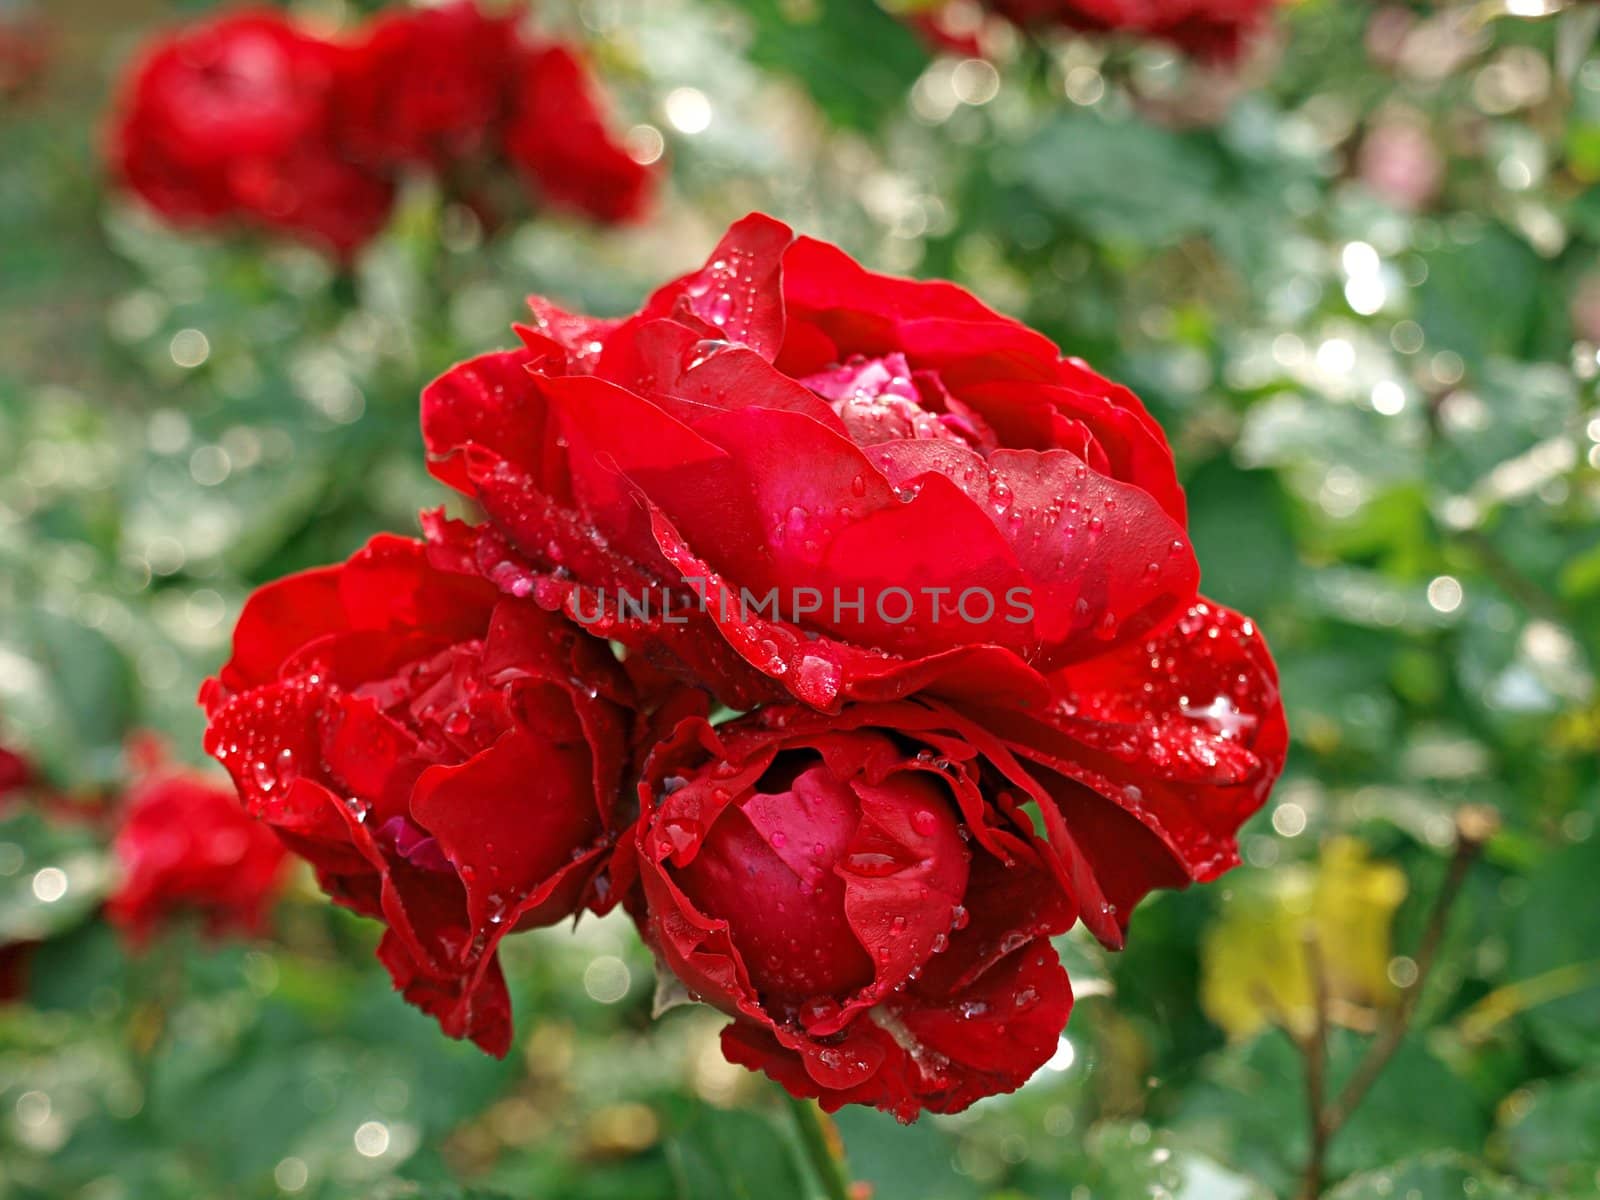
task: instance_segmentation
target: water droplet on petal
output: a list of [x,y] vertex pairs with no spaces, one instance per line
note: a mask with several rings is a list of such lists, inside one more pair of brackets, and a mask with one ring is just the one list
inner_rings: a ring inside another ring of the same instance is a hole
[[870,878],[878,878],[896,873],[899,869],[899,864],[895,858],[890,855],[871,851],[862,851],[848,854],[844,861],[845,867],[855,874]]

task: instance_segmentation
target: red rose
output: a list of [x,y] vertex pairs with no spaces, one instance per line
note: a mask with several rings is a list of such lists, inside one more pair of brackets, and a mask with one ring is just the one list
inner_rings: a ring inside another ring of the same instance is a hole
[[588,70],[569,47],[554,44],[522,50],[515,91],[513,116],[505,134],[505,154],[540,198],[551,204],[605,222],[624,222],[642,217],[649,202],[654,176],[649,168],[637,162],[611,134]]
[[480,501],[490,520],[478,532],[481,568],[505,590],[538,598],[715,691],[736,708],[789,694],[817,708],[900,696],[920,688],[1046,701],[1041,675],[1136,643],[1169,622],[1193,600],[1198,570],[1184,531],[1185,502],[1161,431],[1134,396],[950,283],[918,283],[869,273],[841,252],[757,215],[731,228],[705,268],[661,288],[638,315],[621,322],[570,316],[536,299],[525,350],[485,356],[450,371],[423,394],[423,427],[438,478]]
[[391,181],[347,162],[332,139],[330,100],[336,81],[349,62],[346,50],[297,31],[279,13],[244,12],[196,26],[154,43],[129,78],[113,121],[110,155],[119,178],[167,220],[195,225],[242,214],[262,226],[305,238],[343,256],[352,252],[384,226],[392,203]]
[[285,850],[271,829],[242,812],[229,791],[201,777],[165,771],[138,784],[129,794],[111,847],[121,867],[121,881],[107,903],[106,916],[134,940],[141,943],[176,913],[191,912],[201,915],[211,933],[260,930],[282,882]]
[[248,601],[235,632],[233,658],[201,693],[210,720],[205,748],[230,770],[243,803],[310,863],[333,900],[388,925],[378,953],[407,999],[435,1016],[445,1031],[503,1055],[511,1039],[510,1006],[495,950],[506,932],[560,921],[587,906],[602,911],[612,903],[601,872],[620,823],[616,809],[625,745],[627,682],[605,646],[532,604],[509,598],[453,560],[447,548],[380,536],[342,566],[306,572],[263,588]]
[[[1208,881],[1237,863],[1236,830],[1260,807],[1283,766],[1287,740],[1273,664],[1247,619],[1199,601],[1176,625],[1146,642],[1052,677],[1053,702],[1037,715],[928,699],[848,707],[835,717],[780,705],[717,728],[689,721],[656,749],[641,787],[642,813],[635,847],[640,899],[632,906],[650,945],[691,992],[735,1017],[722,1042],[730,1060],[767,1072],[797,1096],[819,1096],[826,1108],[868,1102],[910,1120],[921,1109],[956,1112],[981,1096],[1019,1087],[1053,1051],[1072,997],[1047,940],[1079,919],[1107,946],[1121,948],[1133,908],[1149,891]],[[1024,805],[1041,817],[1043,837],[1036,836]]]
[[722,1036],[730,1060],[765,1071],[798,1096],[816,1096],[830,1112],[847,1103],[870,1103],[910,1121],[922,1110],[956,1112],[983,1096],[1016,1089],[1052,1054],[1072,1003],[1069,982],[1048,939],[1069,929],[1075,916],[1070,899],[1052,881],[1049,849],[1003,792],[1004,778],[920,704],[851,707],[834,717],[777,706],[718,728],[690,720],[655,750],[640,791],[644,809],[636,844],[643,936],[692,994],[736,1018]]
[[1188,51],[1210,57],[1230,58],[1238,54],[1248,37],[1260,30],[1269,12],[1282,0],[984,0],[985,5],[1021,25],[1061,24],[1078,30],[1123,32],[1169,41]]
[[489,17],[471,0],[461,0],[447,5],[387,12],[372,20],[353,49],[354,64],[343,75],[334,105],[342,142],[360,160],[387,166],[414,164],[445,170],[455,161],[477,157],[493,146],[508,110],[517,60],[516,16]]

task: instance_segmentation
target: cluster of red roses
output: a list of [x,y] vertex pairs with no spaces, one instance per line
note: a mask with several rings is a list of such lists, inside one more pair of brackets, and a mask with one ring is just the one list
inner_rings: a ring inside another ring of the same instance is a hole
[[[1237,56],[1252,36],[1261,31],[1269,11],[1284,0],[979,0],[985,8],[1017,24],[1031,28],[1058,26],[1086,32],[1119,32],[1166,41],[1190,53],[1209,58],[1229,59]],[[956,31],[952,11],[935,9],[923,22],[936,39],[957,49],[970,49],[969,42]]]
[[[1134,396],[952,284],[886,278],[762,215],[732,227],[704,268],[662,287],[629,319],[588,319],[535,298],[521,347],[460,364],[424,391],[421,416],[433,474],[477,505],[476,524],[425,513],[423,541],[381,536],[347,562],[265,586],[244,607],[229,664],[203,690],[208,748],[231,772],[244,804],[311,864],[332,898],[387,925],[378,953],[409,1000],[494,1054],[508,1049],[512,1019],[496,948],[508,933],[622,905],[686,994],[726,1011],[725,1054],[824,1104],[871,1103],[908,1119],[1016,1088],[1054,1052],[1072,1001],[1052,940],[1079,920],[1107,946],[1121,946],[1132,909],[1149,890],[1211,879],[1236,863],[1236,830],[1263,802],[1282,765],[1287,737],[1271,658],[1250,620],[1199,597],[1183,497],[1163,433]],[[843,601],[789,605],[796,594]]]
[[184,225],[236,220],[301,238],[340,256],[349,256],[380,231],[388,219],[398,178],[407,171],[429,171],[468,202],[492,213],[497,175],[508,165],[545,202],[610,223],[638,217],[649,199],[653,176],[610,134],[586,68],[571,47],[521,36],[519,14],[486,15],[473,0],[455,0],[447,5],[385,12],[347,41],[332,41],[310,35],[273,10],[246,11],[184,29],[151,45],[126,81],[113,123],[109,152],[116,175],[166,220]]

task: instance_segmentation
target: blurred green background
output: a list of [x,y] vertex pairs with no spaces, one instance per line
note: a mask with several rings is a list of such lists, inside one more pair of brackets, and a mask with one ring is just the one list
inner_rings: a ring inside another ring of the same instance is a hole
[[[0,98],[0,742],[26,750],[77,813],[115,809],[130,732],[157,730],[179,758],[199,761],[196,685],[221,660],[242,597],[283,572],[344,557],[376,530],[414,531],[416,509],[444,499],[424,475],[416,409],[419,386],[456,359],[504,344],[528,291],[601,313],[629,310],[655,282],[698,261],[730,218],[763,208],[890,271],[953,277],[1141,393],[1169,430],[1187,487],[1207,593],[1259,618],[1280,663],[1294,742],[1287,777],[1242,838],[1247,865],[1211,888],[1149,900],[1120,956],[1063,938],[1079,1001],[1059,1053],[1022,1092],[905,1129],[872,1111],[838,1117],[852,1175],[878,1200],[1248,1200],[1297,1194],[1309,1139],[1302,1051],[1315,991],[1302,947],[1311,927],[1324,965],[1335,1083],[1401,1010],[1465,804],[1490,806],[1501,826],[1471,865],[1394,1058],[1328,1151],[1330,1196],[1579,1198],[1600,1195],[1600,709],[1594,687],[1600,628],[1600,5],[1513,4],[1299,2],[1235,72],[1113,40],[999,38],[993,63],[938,55],[869,0],[541,0],[538,25],[585,43],[636,146],[661,145],[670,183],[651,221],[617,232],[543,216],[490,236],[423,183],[408,189],[391,230],[343,277],[307,251],[242,237],[177,235],[105,189],[97,154],[110,84],[143,34],[209,6],[145,0],[0,0],[0,29],[35,30],[48,59]],[[372,951],[377,929],[335,910],[298,876],[267,940],[211,945],[178,929],[134,957],[96,914],[113,871],[95,824],[21,806],[0,815],[0,945],[37,941],[24,998],[0,1008],[0,1198],[463,1196],[797,1200],[817,1193],[772,1087],[719,1058],[716,1014],[684,1007],[652,1022],[653,968],[621,915],[507,943],[520,1040],[503,1064],[452,1042],[393,995]],[[353,20],[363,5],[297,4],[315,19]],[[63,893],[33,886],[45,868],[66,873]]]

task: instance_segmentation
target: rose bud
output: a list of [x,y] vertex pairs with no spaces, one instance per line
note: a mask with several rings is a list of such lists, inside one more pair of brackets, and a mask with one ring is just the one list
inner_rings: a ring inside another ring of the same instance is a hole
[[508,114],[518,56],[515,15],[486,15],[474,0],[459,0],[425,8],[388,10],[371,21],[353,47],[351,67],[342,73],[333,106],[341,143],[359,160],[381,166],[417,165],[441,170],[491,151]]
[[504,135],[505,154],[537,197],[550,205],[608,223],[628,222],[646,215],[654,185],[655,172],[633,158],[611,131],[591,73],[571,48],[551,43],[522,50],[516,68],[512,117]]
[[620,321],[571,316],[537,299],[524,350],[484,356],[453,369],[423,393],[423,427],[437,477],[480,502],[489,519],[478,529],[480,569],[513,594],[532,595],[648,658],[709,687],[736,709],[788,695],[824,710],[850,700],[888,700],[923,688],[1046,703],[1045,673],[1131,645],[1175,619],[1194,598],[1199,570],[1185,534],[1185,502],[1163,433],[1134,396],[954,285],[875,276],[838,251],[758,214],[736,223],[702,269],[659,289],[636,316]]
[[211,934],[260,931],[284,880],[285,849],[269,827],[241,810],[230,789],[205,778],[168,769],[160,770],[134,787],[128,795],[111,848],[120,868],[120,880],[106,905],[107,918],[137,944],[181,913],[199,914]]
[[640,877],[631,907],[648,944],[691,994],[734,1017],[721,1042],[729,1060],[766,1072],[797,1096],[817,1097],[829,1112],[847,1103],[871,1104],[911,1121],[922,1111],[956,1112],[981,1097],[1018,1088],[1054,1051],[1071,1005],[1071,988],[1048,938],[1069,928],[1076,913],[1049,870],[1050,851],[1015,808],[997,808],[988,797],[1010,783],[918,703],[854,706],[831,718],[797,707],[776,707],[714,728],[703,721],[685,721],[652,755],[640,790],[642,811],[630,866]]
[[165,220],[179,225],[209,225],[233,217],[300,238],[340,256],[350,255],[385,225],[394,197],[390,180],[349,162],[332,140],[330,99],[338,77],[351,63],[346,49],[297,31],[280,13],[250,11],[199,24],[153,42],[125,80],[114,112],[108,153],[114,174]]
[[612,905],[604,869],[619,825],[615,804],[626,747],[628,683],[606,645],[535,605],[503,596],[443,548],[384,535],[338,567],[309,571],[259,589],[246,604],[234,634],[234,657],[200,694],[209,719],[205,748],[230,771],[242,802],[312,866],[322,887],[336,902],[387,924],[378,953],[407,999],[437,1018],[445,1032],[503,1055],[512,1037],[509,1000],[495,951],[506,934]]

